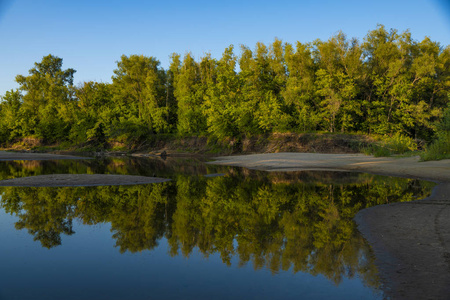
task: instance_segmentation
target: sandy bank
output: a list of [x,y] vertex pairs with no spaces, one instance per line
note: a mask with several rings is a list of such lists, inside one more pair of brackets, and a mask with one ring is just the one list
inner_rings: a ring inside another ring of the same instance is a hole
[[[0,186],[42,187],[82,186],[94,186],[117,185],[124,185],[147,184],[169,181],[169,179],[141,176],[121,175],[99,174],[55,174],[51,175],[44,175],[28,177],[17,178],[6,180],[0,180]],[[74,159],[91,159],[88,157],[83,157],[67,155],[62,155],[43,153],[28,153],[16,152],[0,151],[0,161],[27,160],[51,160]]]
[[385,296],[394,299],[450,299],[450,160],[426,162],[419,162],[419,157],[401,158],[377,158],[360,154],[322,154],[300,153],[277,153],[222,157],[217,158],[214,164],[239,166],[255,169],[273,171],[326,170],[344,170],[422,179],[435,181],[440,183],[429,198],[409,203],[398,203],[373,207],[359,212],[355,218],[358,228],[372,246],[375,253]]
[[0,151],[0,161],[24,160],[49,160],[72,159],[89,159],[88,157],[84,157],[67,155],[61,155],[45,153],[28,153],[18,152]]
[[127,185],[145,184],[165,182],[166,181],[171,181],[168,179],[153,177],[122,175],[98,174],[54,174],[50,175],[43,175],[28,177],[24,177],[5,180],[0,180],[0,186],[36,187],[55,187],[78,186],[92,186]]
[[412,178],[418,178],[441,182],[450,182],[450,160],[436,161],[420,162],[418,157],[401,158],[383,157],[378,158],[361,154],[327,154],[305,153],[274,153],[270,154],[261,154],[221,157],[215,158],[214,164],[225,165],[240,166],[255,169],[271,171],[323,170],[341,170],[363,172]]

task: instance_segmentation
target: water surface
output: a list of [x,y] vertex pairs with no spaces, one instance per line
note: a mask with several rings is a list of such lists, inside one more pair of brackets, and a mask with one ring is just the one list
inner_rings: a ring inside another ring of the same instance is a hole
[[0,187],[0,265],[0,299],[300,299],[383,299],[371,248],[358,232],[352,218],[360,209],[381,204],[423,198],[429,194],[433,185],[429,182],[357,173],[329,172],[258,172],[240,168],[207,165],[197,160],[106,159],[85,161],[30,161],[0,162],[0,179],[57,173],[97,173],[142,175],[172,178],[170,182],[149,185],[121,186],[37,188]]

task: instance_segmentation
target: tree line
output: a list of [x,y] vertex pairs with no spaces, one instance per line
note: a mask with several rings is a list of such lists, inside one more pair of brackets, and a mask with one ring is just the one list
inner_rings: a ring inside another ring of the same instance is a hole
[[354,132],[383,135],[396,133],[429,141],[434,137],[437,126],[449,101],[450,87],[450,47],[443,47],[427,37],[420,42],[413,39],[409,31],[401,33],[394,29],[388,30],[381,25],[369,32],[363,40],[349,39],[341,32],[324,41],[290,44],[277,39],[269,46],[258,42],[253,50],[242,44],[239,56],[232,45],[225,49],[221,58],[216,59],[207,54],[197,60],[190,52],[183,56],[172,54],[169,69],[163,69],[156,58],[139,55],[122,56],[118,62],[110,83],[88,81],[74,87],[73,80],[75,69],[62,70],[62,59],[52,55],[46,56],[31,69],[28,76],[19,75],[15,78],[20,88],[6,92],[0,103],[0,144],[7,145],[27,138],[36,139],[48,144],[62,142],[77,144],[93,143],[103,145],[115,143],[131,143],[166,134],[185,136],[209,136],[217,139],[247,136],[277,132]]

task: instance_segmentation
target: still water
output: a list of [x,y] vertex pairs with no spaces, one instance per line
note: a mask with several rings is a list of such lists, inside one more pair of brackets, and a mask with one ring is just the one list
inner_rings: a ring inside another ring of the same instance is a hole
[[430,194],[433,184],[422,181],[357,173],[327,172],[259,172],[246,169],[208,165],[196,159],[111,159],[72,161],[28,161],[0,162],[0,179],[58,173],[87,173],[144,175],[171,178],[171,182],[131,186],[36,188],[0,187],[0,300],[11,299],[329,299],[383,299],[371,249],[357,230],[352,218],[361,209],[375,205],[423,198]]

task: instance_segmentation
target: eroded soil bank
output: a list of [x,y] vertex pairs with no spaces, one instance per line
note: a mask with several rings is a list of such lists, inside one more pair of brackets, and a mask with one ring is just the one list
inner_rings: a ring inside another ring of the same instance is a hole
[[359,154],[321,154],[299,153],[277,153],[227,157],[220,157],[213,163],[218,164],[238,166],[270,171],[327,170],[337,170],[354,171],[431,180],[440,183],[434,190],[432,195],[426,199],[407,203],[398,203],[373,207],[359,212],[355,218],[358,228],[372,246],[376,257],[385,296],[394,299],[449,299],[450,289],[450,160],[423,162],[419,162],[419,157],[403,158],[376,158]]

